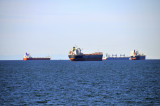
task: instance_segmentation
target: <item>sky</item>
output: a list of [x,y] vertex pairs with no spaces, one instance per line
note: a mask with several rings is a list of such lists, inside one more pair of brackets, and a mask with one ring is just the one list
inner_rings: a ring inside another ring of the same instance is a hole
[[58,59],[68,59],[68,53],[71,48],[76,45],[81,48],[84,53],[100,52],[111,54],[118,54],[116,55],[124,54],[129,57],[131,51],[135,49],[140,52],[145,54],[147,59],[160,59],[160,0],[0,0],[0,60],[21,60],[26,52],[30,52],[33,57],[44,56],[51,56],[51,60]]

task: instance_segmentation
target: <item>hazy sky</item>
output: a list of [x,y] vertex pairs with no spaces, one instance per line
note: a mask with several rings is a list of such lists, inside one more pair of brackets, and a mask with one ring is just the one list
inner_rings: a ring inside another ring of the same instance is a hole
[[89,53],[98,51],[102,51],[103,53],[116,54],[125,54],[129,56],[131,50],[136,49],[143,53],[147,55],[147,58],[160,58],[160,4],[160,0],[42,0],[1,0],[0,3],[0,59],[22,59],[25,53],[25,52],[29,52],[33,56],[46,56],[50,55],[54,59],[68,59],[68,53],[71,48],[75,45],[83,49],[83,53]]

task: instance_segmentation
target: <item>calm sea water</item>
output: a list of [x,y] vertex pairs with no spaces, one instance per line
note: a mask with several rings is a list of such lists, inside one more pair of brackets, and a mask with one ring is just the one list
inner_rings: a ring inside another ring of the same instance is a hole
[[0,61],[0,105],[62,105],[160,105],[160,60],[133,61],[117,61],[85,62],[56,61]]

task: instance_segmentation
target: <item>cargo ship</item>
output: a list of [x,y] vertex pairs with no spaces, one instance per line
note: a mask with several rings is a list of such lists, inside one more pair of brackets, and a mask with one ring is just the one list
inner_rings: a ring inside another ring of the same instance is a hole
[[73,48],[73,49],[69,51],[69,52],[68,56],[71,61],[102,61],[103,53],[101,52],[97,52],[89,54],[84,54],[82,53],[80,48],[74,47]]
[[115,55],[112,54],[112,57],[111,57],[108,55],[105,56],[107,57],[106,60],[129,60],[130,57],[125,57],[125,54],[123,55],[120,54],[120,57],[117,57],[117,54]]
[[23,60],[50,60],[50,59],[49,55],[48,57],[31,57],[31,55],[30,54],[26,52],[26,53],[23,58]]
[[145,56],[146,57],[144,54],[140,54],[138,51],[134,50],[132,51],[131,52],[130,60],[145,60]]

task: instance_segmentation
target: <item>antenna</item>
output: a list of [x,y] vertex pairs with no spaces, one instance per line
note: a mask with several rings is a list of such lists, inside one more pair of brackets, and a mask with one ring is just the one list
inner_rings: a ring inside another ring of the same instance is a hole
[[75,48],[77,48],[78,47],[75,43]]

